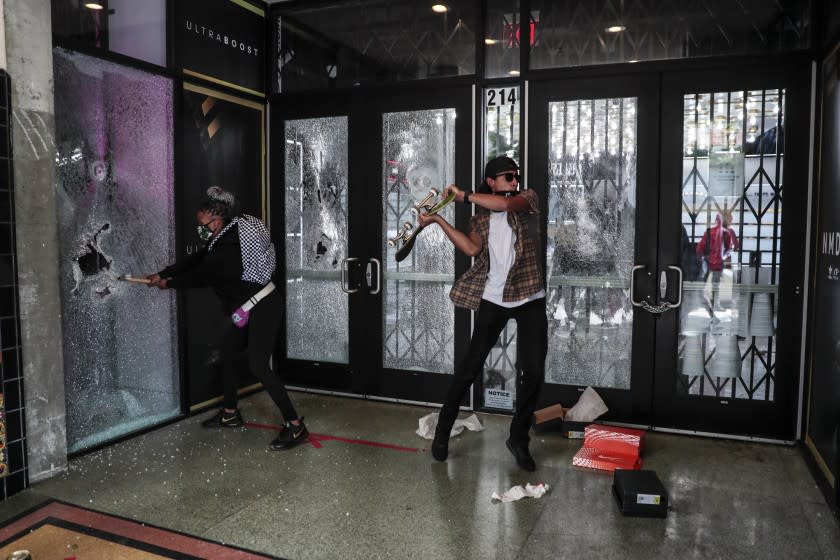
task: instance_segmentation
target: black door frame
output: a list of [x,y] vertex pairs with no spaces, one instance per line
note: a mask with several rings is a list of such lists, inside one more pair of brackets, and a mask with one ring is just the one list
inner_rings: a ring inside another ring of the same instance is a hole
[[[283,137],[286,120],[335,116],[348,116],[348,171],[349,175],[348,204],[348,256],[360,258],[348,276],[361,291],[348,295],[350,364],[342,364],[286,359],[287,326],[284,315],[275,354],[286,381],[293,386],[377,398],[424,403],[442,401],[452,375],[388,369],[382,367],[383,305],[382,294],[371,295],[365,279],[365,269],[372,258],[379,259],[383,268],[380,281],[384,282],[385,257],[382,253],[383,239],[381,193],[382,171],[382,113],[455,107],[458,112],[456,123],[456,146],[463,147],[472,146],[472,86],[462,81],[442,86],[438,84],[418,84],[411,88],[381,88],[313,94],[288,94],[272,97],[270,106],[272,171],[270,189],[280,199],[271,206],[271,221],[279,263],[285,263],[285,220],[283,188],[285,177],[285,142]],[[455,316],[455,364],[465,351],[469,336],[469,314],[452,309]],[[457,155],[455,171],[456,184],[469,184],[472,174],[472,153],[468,152]],[[466,207],[456,207],[456,227],[462,228],[469,218]],[[455,277],[468,268],[466,257],[456,254]],[[285,286],[281,290],[285,303],[286,293]],[[363,162],[377,162],[369,166]]]
[[[669,188],[676,170],[667,167],[681,145],[681,109],[675,106],[682,98],[671,89],[697,90],[787,88],[787,122],[810,123],[810,59],[805,54],[772,57],[744,57],[652,62],[627,65],[534,71],[522,91],[528,91],[525,162],[529,185],[539,188],[547,182],[547,167],[540,164],[536,153],[547,146],[547,103],[541,101],[592,97],[594,92],[604,92],[596,97],[615,97],[635,90],[656,100],[648,109],[639,108],[639,149],[648,145],[647,164],[639,163],[638,183],[651,179],[657,186],[657,200],[648,201],[662,217],[657,224],[637,220],[636,238],[656,239],[658,246],[637,245],[634,263],[646,265],[652,274],[646,283],[644,274],[636,275],[636,296],[658,304],[655,283],[660,269],[679,262],[677,240],[670,232],[679,231],[678,216],[667,211],[678,203],[678,195]],[[669,375],[660,375],[654,380],[643,381],[629,398],[599,390],[612,410],[602,419],[667,429],[777,439],[794,439],[798,416],[800,344],[805,255],[799,250],[805,221],[807,197],[786,197],[781,253],[786,263],[780,276],[779,326],[776,337],[787,345],[777,352],[777,370],[789,373],[777,377],[777,401],[759,409],[728,406],[722,411],[699,404],[681,407],[665,396]],[[381,105],[389,110],[422,109],[424,105],[405,108],[399,98],[422,92],[434,99],[440,91],[484,83],[480,80],[458,80],[324,93],[285,94],[272,96],[271,117],[272,131],[282,130],[279,115],[293,105],[310,109],[293,114],[294,119],[344,113],[352,118],[370,99],[389,99]],[[635,326],[633,346],[650,348],[650,352],[634,352],[632,368],[634,372],[676,372],[677,311],[667,311],[657,318],[641,310],[634,316]],[[301,385],[371,396],[384,387],[380,380],[349,384],[347,369],[288,362],[287,368],[303,372]],[[809,125],[786,130],[785,184],[807,187]],[[583,388],[571,386],[545,386],[540,404],[575,403]],[[470,332],[470,312],[456,310],[456,364],[462,357]],[[372,224],[359,247],[351,240],[350,253],[377,254],[372,250],[381,239],[380,223]],[[271,142],[273,188],[279,184],[276,177],[282,177],[282,142]],[[351,141],[351,158],[381,157],[371,145],[359,146]],[[419,375],[410,401],[433,402]],[[282,205],[273,204],[272,222],[279,232],[283,226]],[[469,217],[467,208],[457,208],[457,227],[465,226]],[[468,268],[470,260],[460,255],[456,257],[456,276]],[[370,170],[352,181],[378,181],[378,170]],[[285,355],[285,324],[276,356]],[[389,381],[384,394],[400,400]],[[351,196],[350,208],[369,203]],[[323,376],[330,382],[317,382],[309,373]],[[474,158],[482,153],[481,142],[476,142]],[[539,192],[543,208],[547,203],[547,192]],[[543,93],[552,83],[558,93]],[[465,157],[459,157],[458,181],[463,174],[460,166]],[[737,417],[752,418],[738,426]],[[383,326],[378,323],[373,325],[379,335]],[[478,106],[482,89],[475,93]],[[374,123],[381,131],[381,117]],[[476,124],[481,122],[476,108]],[[374,356],[381,359],[381,348]]]
[[683,122],[683,94],[700,92],[758,90],[782,88],[786,90],[783,186],[784,211],[780,253],[784,264],[779,269],[774,400],[770,402],[708,397],[682,397],[675,392],[677,365],[678,313],[664,313],[657,326],[656,372],[663,372],[657,376],[654,393],[655,425],[666,428],[787,440],[796,439],[800,380],[801,328],[806,256],[801,249],[806,223],[809,159],[811,66],[800,62],[758,67],[729,66],[712,70],[669,72],[663,78],[661,178],[662,188],[659,245],[661,267],[680,263],[679,245],[681,189],[670,188],[682,182],[682,126],[672,125]]
[[[560,80],[549,80],[530,83],[528,104],[530,115],[528,138],[528,183],[539,192],[541,208],[548,209],[548,106],[551,101],[629,97],[637,97],[637,157],[635,237],[633,264],[645,265],[650,272],[658,267],[656,247],[644,240],[656,238],[658,234],[656,221],[659,199],[658,185],[659,129],[659,76],[625,74]],[[637,309],[633,317],[631,380],[631,390],[600,388],[596,389],[610,410],[602,419],[610,421],[649,424],[651,419],[651,403],[652,379],[644,373],[653,370],[654,330],[655,317],[651,314]],[[569,406],[577,401],[585,387],[572,385],[544,384],[539,406],[560,403]],[[657,303],[652,275],[636,274],[634,290],[636,299],[644,298],[651,304]],[[544,213],[542,230],[543,246],[547,247],[547,212]],[[545,266],[545,251],[542,260]]]

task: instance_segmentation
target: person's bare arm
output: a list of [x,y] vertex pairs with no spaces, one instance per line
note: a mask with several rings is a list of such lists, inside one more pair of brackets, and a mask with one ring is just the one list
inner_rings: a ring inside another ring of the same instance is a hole
[[[529,202],[525,199],[519,196],[504,197],[486,193],[476,193],[474,192],[469,194],[469,202],[487,209],[493,211],[528,212],[533,210]],[[465,192],[460,189],[454,184],[450,184],[444,191],[444,197],[453,192],[456,193],[456,201],[460,202],[464,201]]]
[[441,216],[437,214],[430,216],[422,214],[418,217],[419,224],[424,227],[436,222],[452,242],[455,247],[468,256],[473,257],[479,254],[482,248],[482,242],[480,237],[476,232],[472,232],[468,235],[455,228]]

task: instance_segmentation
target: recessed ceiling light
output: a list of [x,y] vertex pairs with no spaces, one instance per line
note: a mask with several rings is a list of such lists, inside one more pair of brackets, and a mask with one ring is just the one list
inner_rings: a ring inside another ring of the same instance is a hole
[[486,45],[494,45],[498,43],[498,40],[490,38],[486,38],[484,41]]
[[448,11],[449,10],[448,6],[447,6],[443,4],[436,4],[432,6],[432,10],[437,13],[444,13]]
[[85,7],[89,9],[96,10],[103,10],[104,8],[101,4],[95,3],[85,3]]
[[510,75],[514,76],[518,76],[520,75],[520,71],[518,70],[511,70],[507,73]]
[[616,25],[606,28],[606,31],[612,33],[616,33],[624,31],[626,27],[622,25]]

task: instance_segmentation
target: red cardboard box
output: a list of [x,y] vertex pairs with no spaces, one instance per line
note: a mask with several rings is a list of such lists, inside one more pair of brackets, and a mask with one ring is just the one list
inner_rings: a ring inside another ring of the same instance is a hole
[[594,424],[590,424],[584,429],[585,437],[584,447],[594,448],[608,453],[638,456],[643,452],[645,430]]
[[643,448],[645,430],[592,424],[584,428],[585,436],[583,446],[573,458],[573,465],[588,468],[610,471],[620,468],[631,470],[637,470],[641,468],[642,462],[640,455]]
[[582,447],[573,458],[573,465],[581,467],[607,471],[611,472],[617,469],[637,470],[642,468],[642,461],[640,457],[632,455],[613,454],[592,448]]

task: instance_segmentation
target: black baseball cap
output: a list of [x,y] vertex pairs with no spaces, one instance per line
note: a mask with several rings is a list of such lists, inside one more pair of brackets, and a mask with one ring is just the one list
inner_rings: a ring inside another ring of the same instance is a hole
[[519,167],[515,161],[511,158],[506,156],[499,156],[488,161],[485,167],[485,178],[488,177],[494,178],[500,174],[509,171],[518,171]]

